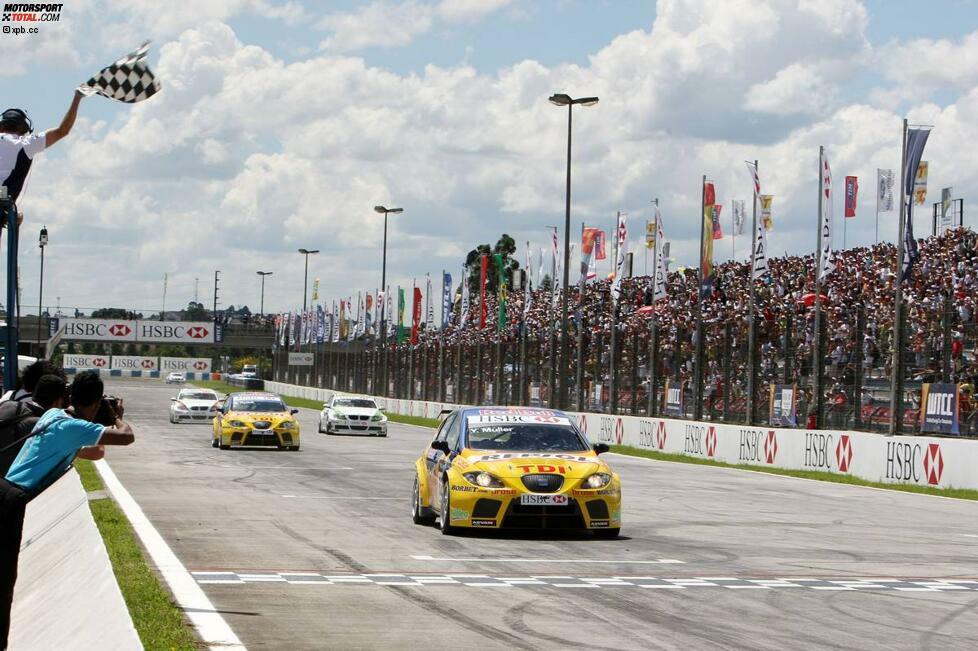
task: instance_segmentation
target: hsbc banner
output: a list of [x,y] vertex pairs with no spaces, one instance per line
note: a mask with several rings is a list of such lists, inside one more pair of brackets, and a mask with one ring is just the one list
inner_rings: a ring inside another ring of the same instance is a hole
[[164,373],[175,372],[194,372],[207,373],[211,372],[211,359],[207,358],[189,358],[159,357],[159,370]]
[[145,371],[153,371],[158,370],[158,358],[154,357],[132,356],[112,356],[110,369]]
[[64,368],[99,369],[109,370],[110,366],[110,356],[104,355],[94,355],[64,354],[62,364]]
[[[568,412],[592,442],[601,442],[709,459],[730,463],[846,474],[872,481],[930,486],[978,489],[978,441],[920,436],[889,437],[865,432],[754,427],[696,422],[664,418],[649,418]],[[456,409],[458,404],[377,398],[390,413],[434,418],[444,409]],[[282,394],[324,400],[332,391],[266,381],[266,390]]]
[[210,322],[183,322],[74,318],[50,319],[50,335],[53,336],[59,329],[64,328],[63,340],[77,340],[111,342],[210,344],[223,342],[223,330]]

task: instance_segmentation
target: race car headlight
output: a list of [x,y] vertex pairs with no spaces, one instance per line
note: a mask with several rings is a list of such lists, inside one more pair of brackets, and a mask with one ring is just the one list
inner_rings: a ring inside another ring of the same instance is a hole
[[347,420],[347,416],[345,414],[337,413],[339,412],[335,412],[329,417],[333,420]]
[[174,406],[175,411],[177,411],[184,412],[189,411],[187,405],[181,402],[176,402],[175,401]]
[[290,421],[285,421],[280,424],[280,428],[285,429],[292,429],[295,427],[295,423],[294,423]]
[[239,420],[233,420],[229,422],[229,426],[232,427],[239,428],[243,428],[247,426],[246,423],[243,422]]
[[586,478],[582,485],[584,488],[595,489],[601,488],[609,484],[612,478],[610,474],[604,473],[596,473]]
[[505,486],[498,478],[486,472],[482,471],[483,472],[471,472],[462,474],[464,478],[471,483],[484,488],[501,488]]
[[379,422],[387,420],[385,419],[387,418],[383,415],[384,414],[378,413],[371,417],[371,421],[375,422]]

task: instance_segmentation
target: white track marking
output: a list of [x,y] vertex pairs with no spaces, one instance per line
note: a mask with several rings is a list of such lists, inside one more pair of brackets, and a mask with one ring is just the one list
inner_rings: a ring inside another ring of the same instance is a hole
[[94,462],[106,486],[128,519],[140,540],[172,591],[177,602],[196,629],[199,636],[209,648],[222,651],[246,651],[245,647],[213,605],[190,573],[179,560],[111,469],[105,459]]
[[402,497],[371,497],[349,496],[327,496],[299,495],[283,494],[279,497],[289,498],[304,499],[344,500],[361,500],[374,501],[397,500],[402,500]]
[[489,563],[502,562],[535,563],[586,563],[609,564],[684,564],[684,561],[672,559],[640,560],[608,560],[586,559],[543,559],[521,558],[461,558],[439,557],[427,555],[412,555],[411,558],[415,560],[447,562],[485,562]]

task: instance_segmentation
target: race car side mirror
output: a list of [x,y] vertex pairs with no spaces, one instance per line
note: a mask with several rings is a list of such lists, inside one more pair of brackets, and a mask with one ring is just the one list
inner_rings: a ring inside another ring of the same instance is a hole
[[596,454],[600,454],[605,453],[610,451],[609,445],[605,443],[597,443],[593,445],[593,449]]
[[446,441],[442,440],[436,440],[432,442],[431,447],[434,450],[442,451],[445,455],[450,454],[450,449]]
[[299,413],[299,410],[296,408],[294,408],[290,410],[290,412],[293,416],[294,415]]

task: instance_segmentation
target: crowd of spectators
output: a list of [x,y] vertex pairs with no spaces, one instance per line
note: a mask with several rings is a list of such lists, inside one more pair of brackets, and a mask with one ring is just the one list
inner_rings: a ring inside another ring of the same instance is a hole
[[[834,270],[821,285],[825,388],[828,405],[869,405],[887,402],[892,360],[896,247],[888,242],[834,252]],[[919,241],[920,258],[904,291],[906,306],[904,362],[911,388],[914,380],[958,382],[962,388],[962,405],[968,405],[978,369],[974,355],[976,340],[976,290],[978,286],[978,233],[959,227]],[[582,301],[577,284],[569,289],[571,347],[575,346],[578,326],[584,324],[585,382],[608,384],[608,345],[612,327],[617,327],[621,359],[618,368],[628,368],[635,354],[646,379],[652,310],[659,334],[657,373],[688,385],[693,373],[699,269],[681,267],[667,274],[667,297],[652,304],[651,276],[623,278],[620,303],[613,309],[609,279],[586,282]],[[755,284],[758,387],[777,380],[806,386],[812,369],[814,338],[814,255],[769,258],[769,272]],[[714,292],[702,303],[705,339],[704,396],[711,403],[724,396],[741,402],[746,389],[750,283],[748,263],[729,261],[716,265]],[[420,348],[438,345],[474,347],[479,342],[488,355],[495,341],[518,343],[524,326],[534,359],[549,365],[552,327],[560,337],[560,304],[551,292],[536,289],[524,318],[524,291],[515,288],[508,293],[506,326],[498,330],[496,296],[488,297],[486,327],[479,328],[480,300],[474,295],[467,323],[459,323],[459,301],[455,303],[453,320],[444,331],[421,332]],[[624,377],[617,384],[624,390],[638,390]],[[854,388],[856,371],[861,372],[861,388]],[[576,375],[574,354],[570,357],[571,375]],[[546,372],[539,377],[546,384]]]

